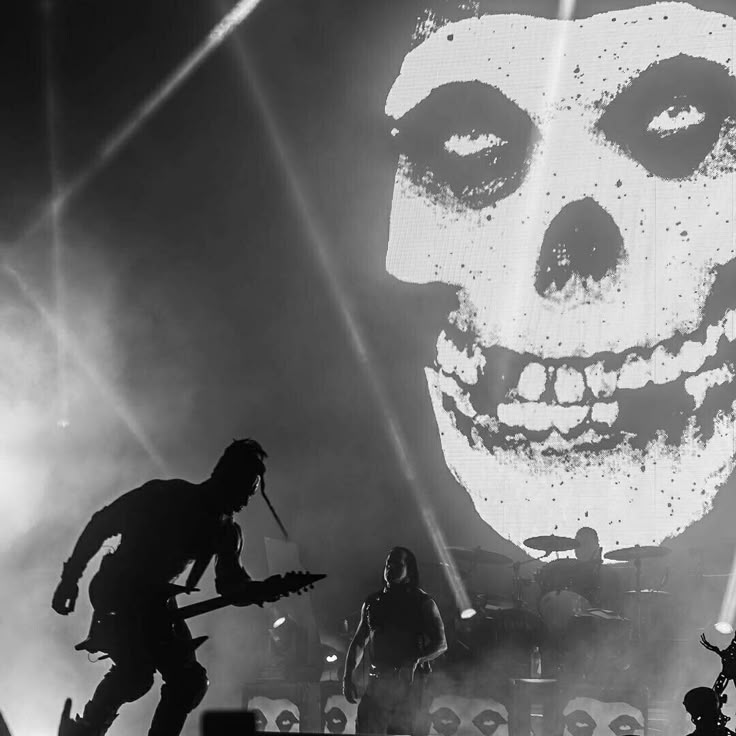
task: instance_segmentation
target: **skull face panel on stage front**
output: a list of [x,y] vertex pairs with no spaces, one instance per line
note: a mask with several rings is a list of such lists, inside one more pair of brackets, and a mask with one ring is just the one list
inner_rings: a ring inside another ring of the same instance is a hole
[[732,18],[678,2],[649,5],[572,20],[488,14],[422,27],[422,39],[407,55],[386,102],[400,156],[395,180],[386,266],[391,275],[409,283],[445,283],[457,288],[458,304],[438,338],[436,363],[424,370],[447,465],[486,522],[517,545],[526,537],[550,533],[555,522],[596,527],[604,547],[661,542],[702,517],[733,468],[736,248],[733,225],[736,154],[736,86]]
[[333,734],[354,734],[357,714],[357,704],[352,704],[347,701],[344,696],[340,694],[328,696],[325,702],[323,714],[323,732]]
[[284,699],[275,699],[262,696],[255,696],[248,699],[247,708],[255,714],[256,731],[278,731],[284,733],[298,733],[300,729],[300,711],[298,706],[290,700]]
[[641,711],[627,703],[621,702],[606,702],[587,698],[575,698],[569,701],[563,710],[564,736],[642,736],[644,732],[644,719]]
[[470,698],[449,694],[434,696],[429,710],[431,726],[430,736],[508,736],[508,713],[506,708],[495,700],[487,698]]

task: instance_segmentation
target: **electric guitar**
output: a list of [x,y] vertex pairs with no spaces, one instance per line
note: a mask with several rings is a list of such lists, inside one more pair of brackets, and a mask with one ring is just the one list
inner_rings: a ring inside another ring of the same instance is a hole
[[[262,581],[248,581],[232,594],[218,596],[179,608],[170,608],[165,614],[164,626],[173,625],[177,622],[231,605],[244,606],[255,604],[261,606],[265,603],[275,601],[292,594],[299,594],[313,588],[314,584],[327,576],[323,574],[290,571],[282,575],[274,575]],[[131,635],[130,627],[120,629],[118,612],[110,611],[101,613],[95,612],[87,638],[75,646],[76,651],[86,651],[90,653],[103,652],[107,656],[125,646],[125,639]],[[193,592],[183,586],[174,584],[167,584],[164,594],[170,597],[185,592]],[[190,647],[193,651],[209,637],[203,636],[192,639]]]

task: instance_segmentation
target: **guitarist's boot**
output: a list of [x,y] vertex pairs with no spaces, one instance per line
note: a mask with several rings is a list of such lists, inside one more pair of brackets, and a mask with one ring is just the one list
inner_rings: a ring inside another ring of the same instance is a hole
[[104,736],[117,716],[116,712],[111,714],[101,712],[99,708],[95,708],[94,702],[87,703],[82,716],[70,717],[71,709],[71,699],[66,699],[59,724],[58,736]]
[[110,717],[104,722],[97,724],[89,720],[84,716],[77,716],[74,718],[68,718],[60,724],[59,736],[104,736],[118,714],[113,715],[115,716]]

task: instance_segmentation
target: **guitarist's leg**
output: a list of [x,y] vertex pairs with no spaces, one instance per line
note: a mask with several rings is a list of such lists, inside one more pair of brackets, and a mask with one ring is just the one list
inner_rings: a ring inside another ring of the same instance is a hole
[[385,701],[391,699],[390,692],[387,692],[387,682],[370,677],[367,689],[358,706],[356,722],[356,734],[386,734],[388,730],[390,710]]
[[161,673],[164,683],[161,690],[161,699],[155,712],[148,736],[179,736],[188,715],[203,699],[209,684],[205,668],[197,662],[192,646],[191,634],[184,623],[180,622],[176,625],[173,638],[161,650],[157,660],[157,668]]
[[106,733],[122,704],[137,700],[148,692],[153,683],[155,668],[149,645],[141,629],[139,618],[135,615],[121,613],[115,616],[116,626],[107,632],[104,651],[108,652],[112,660],[113,664],[96,689],[91,699],[84,709],[82,718],[77,720],[77,732],[82,736],[90,735],[99,736]]
[[84,709],[80,725],[79,733],[100,736],[106,732],[115,718],[121,705],[128,702],[133,702],[146,694],[153,684],[154,668],[149,662],[136,662],[131,658],[114,664],[99,684],[92,698]]

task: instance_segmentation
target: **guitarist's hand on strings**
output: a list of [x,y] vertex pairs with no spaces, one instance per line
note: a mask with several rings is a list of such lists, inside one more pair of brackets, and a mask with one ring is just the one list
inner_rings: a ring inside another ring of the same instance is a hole
[[283,591],[277,589],[266,581],[249,581],[240,585],[235,589],[228,591],[227,596],[232,599],[232,604],[236,606],[245,606],[253,604],[261,606],[265,603],[278,601],[283,595]]

